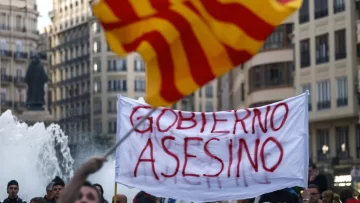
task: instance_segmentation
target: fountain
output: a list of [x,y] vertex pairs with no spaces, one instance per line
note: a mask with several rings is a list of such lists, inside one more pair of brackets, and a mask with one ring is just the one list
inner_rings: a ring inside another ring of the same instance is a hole
[[[0,116],[0,195],[0,202],[7,197],[6,188],[8,181],[14,179],[19,182],[19,197],[28,201],[32,198],[45,195],[45,186],[57,175],[66,180],[73,176],[74,161],[71,155],[68,145],[68,139],[61,129],[59,125],[53,124],[47,127],[42,123],[37,123],[32,126],[20,121],[12,115],[12,113],[9,109]],[[107,162],[99,172],[89,177],[89,180],[93,183],[99,183],[103,186],[106,199],[111,200],[114,193],[114,189],[115,161],[112,159]],[[118,192],[126,195],[131,201],[138,191],[137,189],[129,189],[123,186],[119,185]],[[95,151],[91,150],[81,157],[90,157],[94,155],[100,155],[105,152]]]
[[[18,120],[12,114],[9,109],[0,116],[0,168],[0,188],[3,188],[0,193],[0,200],[7,198],[6,188],[8,180],[16,179],[19,183],[19,196],[25,200],[31,199],[32,197],[45,195],[45,186],[57,175],[65,179],[69,179],[73,174],[73,162],[68,145],[68,140],[58,125],[54,124],[47,127],[42,123],[37,123],[33,126],[29,126],[25,123]],[[56,147],[60,153],[55,152]]]

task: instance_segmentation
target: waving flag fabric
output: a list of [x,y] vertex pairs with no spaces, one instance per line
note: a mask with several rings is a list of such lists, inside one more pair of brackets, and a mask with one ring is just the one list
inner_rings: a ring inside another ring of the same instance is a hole
[[170,105],[192,93],[205,84],[229,71],[233,68],[249,59],[256,54],[273,30],[301,6],[302,0],[97,0],[92,7],[94,13],[98,18],[104,29],[106,38],[111,49],[121,57],[131,52],[138,52],[143,58],[146,64],[146,102],[156,107]]

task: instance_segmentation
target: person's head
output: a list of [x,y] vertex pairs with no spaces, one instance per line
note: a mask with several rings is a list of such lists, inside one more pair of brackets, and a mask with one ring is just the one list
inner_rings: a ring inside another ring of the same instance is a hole
[[347,200],[353,198],[353,190],[349,189],[345,189],[341,191],[339,195],[340,197],[340,199],[342,203],[346,203]]
[[309,166],[309,171],[308,169],[309,174],[309,178],[311,175],[314,175],[318,173],[318,169],[316,165],[314,163],[310,163]]
[[64,182],[60,177],[56,176],[54,180],[51,182],[53,182],[53,186],[52,189],[54,197],[57,199],[59,198],[62,191],[65,186],[65,183]]
[[47,202],[44,198],[38,197],[36,197],[32,199],[31,198],[30,203],[47,203]]
[[121,194],[117,194],[116,197],[117,201],[116,199],[116,202],[114,202],[114,196],[112,199],[112,203],[127,203],[127,197],[126,196]]
[[18,196],[19,189],[19,185],[17,181],[16,180],[12,180],[8,182],[7,189],[8,197],[11,198],[17,198]]
[[134,198],[133,203],[159,203],[159,199],[151,195],[144,192],[145,191],[140,191]]
[[333,192],[334,191],[328,190],[322,193],[322,199],[323,203],[332,203],[334,198],[334,196],[333,198],[334,194]]
[[53,191],[53,187],[54,183],[52,182],[50,183],[46,186],[46,196],[49,198],[53,198],[54,196]]
[[261,195],[260,200],[259,198],[259,203],[268,202],[280,202],[295,203],[295,201],[292,194],[287,190],[285,189],[281,189],[283,190],[280,190],[265,194]]
[[333,195],[333,199],[334,203],[341,203],[340,197],[339,194],[335,193]]
[[98,191],[101,195],[102,197],[104,195],[104,191],[102,186],[101,185],[97,183],[98,184],[93,184],[93,185]]
[[85,182],[81,188],[77,199],[75,202],[76,203],[102,203],[103,199],[102,201],[101,195],[94,185],[88,182]]
[[309,202],[312,203],[317,203],[320,198],[321,194],[320,193],[319,187],[316,185],[312,184],[308,186],[308,189],[311,196]]

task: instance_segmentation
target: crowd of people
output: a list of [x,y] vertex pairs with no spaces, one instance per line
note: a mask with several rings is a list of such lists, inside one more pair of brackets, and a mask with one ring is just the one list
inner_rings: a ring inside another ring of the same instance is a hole
[[[66,186],[65,183],[60,177],[57,177],[46,186],[46,195],[43,197],[36,197],[31,199],[29,203],[109,203],[104,197],[104,190],[100,184],[91,184],[86,180],[89,175],[99,170],[103,164],[105,160],[104,158],[92,158],[78,169],[74,176]],[[319,174],[318,170],[315,164],[310,164],[309,171],[309,183],[308,188],[298,191],[292,188],[288,188],[261,195],[255,199],[243,200],[238,200],[238,203],[280,203],[349,203],[349,200],[359,199],[351,189],[345,189],[338,194],[328,189],[328,186],[326,176]],[[23,200],[18,196],[19,188],[19,183],[15,180],[10,180],[7,186],[8,197],[1,203],[27,203]],[[160,203],[161,198],[153,196],[142,191],[141,191],[129,202],[136,203]],[[129,199],[124,195],[117,195],[112,199],[112,203],[115,203],[115,198],[117,203],[127,203]]]

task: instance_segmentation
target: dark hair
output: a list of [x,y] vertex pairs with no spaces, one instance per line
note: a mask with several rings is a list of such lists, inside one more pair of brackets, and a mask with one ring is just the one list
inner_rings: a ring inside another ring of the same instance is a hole
[[47,203],[47,202],[44,198],[38,197],[34,197],[36,198],[32,198],[30,201],[30,203]]
[[269,193],[260,196],[259,203],[266,202],[282,202],[291,203],[295,203],[295,200],[292,194],[286,189],[281,189],[283,190],[280,190]]
[[52,182],[54,183],[53,186],[53,187],[56,186],[60,185],[60,186],[64,187],[65,186],[65,182],[58,176],[56,176],[53,180]]
[[50,182],[46,187],[46,192],[51,192],[53,188],[54,184],[54,182]]
[[318,192],[320,192],[320,190],[319,186],[318,186],[314,184],[310,184],[308,187],[308,189],[314,188],[312,189],[317,189]]
[[95,187],[99,187],[101,192],[101,195],[105,194],[104,193],[103,187],[99,184],[97,183],[92,185]]
[[346,203],[347,200],[351,198],[353,198],[353,190],[349,189],[345,189],[341,191],[339,195],[340,197],[340,199],[342,203]]
[[134,198],[133,203],[156,203],[156,197],[153,196],[144,192],[145,191],[140,191]]
[[317,169],[317,167],[314,163],[310,163],[309,166],[310,167],[313,169]]
[[93,184],[92,185],[89,181],[85,181],[83,185],[81,186],[84,187],[89,187],[95,190],[97,195],[98,195],[99,199],[99,203],[101,203],[103,200],[102,196]]
[[14,185],[19,186],[18,182],[16,180],[12,180],[8,182],[7,187],[7,188],[12,185]]

